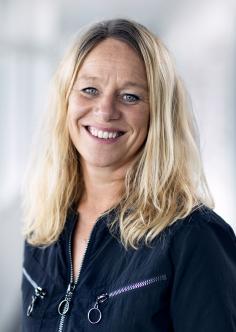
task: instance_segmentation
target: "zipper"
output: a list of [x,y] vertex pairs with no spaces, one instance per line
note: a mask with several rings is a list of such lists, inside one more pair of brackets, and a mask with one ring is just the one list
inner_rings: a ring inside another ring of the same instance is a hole
[[108,293],[105,293],[101,295],[97,296],[95,303],[91,309],[89,309],[88,314],[88,319],[91,324],[97,324],[102,318],[102,313],[99,307],[99,306],[110,298],[112,298],[124,293],[126,293],[133,290],[145,287],[154,283],[167,280],[167,278],[166,274],[162,274],[164,275],[159,275],[155,277],[131,284],[112,291]]
[[76,280],[74,280],[73,273],[72,251],[71,247],[72,237],[73,231],[71,232],[69,242],[69,250],[70,270],[70,280],[64,299],[59,303],[58,308],[58,312],[60,316],[61,316],[59,325],[58,332],[62,332],[63,330],[65,319],[70,307],[70,303],[72,299],[74,291],[79,280],[80,274],[81,271],[84,264],[84,261],[87,250],[90,242],[91,236],[95,227],[99,221],[99,219],[104,216],[102,215],[103,216],[99,217],[94,226],[91,232],[84,252],[81,265]]
[[32,286],[34,289],[34,293],[31,298],[31,302],[28,307],[27,310],[27,316],[30,317],[35,307],[35,305],[38,301],[39,299],[43,300],[46,295],[46,290],[43,289],[37,285],[37,284],[30,276],[27,272],[25,268],[23,266],[23,273],[26,278]]
[[87,251],[88,245],[90,241],[90,236],[86,247],[86,248],[84,252],[81,265],[79,271],[78,275],[75,281],[74,282],[73,272],[72,253],[71,246],[72,232],[70,237],[69,244],[69,249],[70,269],[70,282],[67,289],[65,296],[65,298],[59,303],[58,308],[58,312],[61,316],[59,325],[58,332],[62,332],[63,330],[65,319],[70,307],[70,303],[72,299],[74,291],[78,282],[80,274],[83,264],[85,255]]

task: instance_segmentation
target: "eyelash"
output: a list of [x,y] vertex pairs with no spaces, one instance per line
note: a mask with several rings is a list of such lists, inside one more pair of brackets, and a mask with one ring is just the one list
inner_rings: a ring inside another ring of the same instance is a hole
[[[137,95],[131,94],[126,94],[122,95],[122,98],[125,102],[133,104],[134,103],[140,100],[140,99]],[[128,97],[129,100],[125,100],[124,97]]]
[[[140,100],[140,97],[134,94],[124,93],[126,94],[122,94],[120,97],[122,101],[128,104],[134,104]],[[98,90],[96,88],[90,87],[88,87],[81,90],[81,91],[86,94],[90,96],[94,96],[98,95]]]
[[87,88],[82,89],[82,93],[83,92],[89,95],[97,95],[98,92],[96,88],[91,87],[87,87]]

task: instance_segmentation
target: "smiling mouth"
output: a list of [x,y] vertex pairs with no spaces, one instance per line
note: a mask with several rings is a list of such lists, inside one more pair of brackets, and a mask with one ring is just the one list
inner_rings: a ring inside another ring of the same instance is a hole
[[110,139],[114,139],[121,136],[125,134],[125,132],[121,131],[110,131],[98,129],[94,127],[90,126],[85,126],[86,129],[92,136],[97,137],[103,139],[109,140]]

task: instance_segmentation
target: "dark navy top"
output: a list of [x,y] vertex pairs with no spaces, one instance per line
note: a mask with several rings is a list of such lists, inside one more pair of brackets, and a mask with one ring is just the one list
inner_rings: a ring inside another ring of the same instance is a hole
[[78,220],[78,215],[70,208],[65,227],[58,241],[44,249],[25,244],[22,289],[23,300],[22,315],[23,332],[63,332],[90,332],[94,331],[109,332],[236,332],[236,237],[231,227],[209,208],[201,207],[185,218],[168,227],[155,239],[150,247],[143,245],[137,250],[132,249],[126,250],[120,243],[118,234],[109,233],[108,224],[116,215],[117,211],[113,210],[98,219],[92,231],[78,280],[73,280],[71,268],[71,238],[75,224]]

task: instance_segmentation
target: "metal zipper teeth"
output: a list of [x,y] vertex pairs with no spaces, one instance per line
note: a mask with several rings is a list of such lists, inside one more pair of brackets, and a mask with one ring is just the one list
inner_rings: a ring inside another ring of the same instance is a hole
[[[154,283],[167,280],[167,278],[166,274],[162,274],[164,275],[159,275],[155,277],[131,284],[121,288],[115,290],[110,292],[111,293],[105,293],[101,295],[98,296],[95,303],[93,307],[89,309],[87,316],[89,321],[91,324],[95,324],[99,323],[102,318],[102,313],[100,307],[99,309],[100,304],[107,301],[108,299],[127,292],[144,287],[145,287]],[[96,318],[94,320],[94,314]]]
[[40,288],[37,284],[30,276],[27,272],[25,268],[23,266],[23,273],[26,278],[34,288]]
[[31,302],[28,307],[27,310],[27,316],[30,317],[34,309],[35,305],[39,298],[43,300],[47,292],[39,286],[37,284],[31,277],[28,273],[24,267],[23,268],[23,273],[26,278],[30,284],[31,284],[34,289],[34,293],[31,297]]
[[[75,283],[74,281],[73,272],[72,256],[71,245],[71,238],[70,236],[69,245],[69,249],[70,267],[70,284],[71,284],[74,282],[74,287],[77,285],[82,267],[84,260],[85,254],[86,254],[89,242],[88,240],[86,247],[82,260],[81,267],[80,267],[78,275],[75,281]],[[63,331],[64,323],[66,316],[66,314],[62,315],[61,317],[58,332],[62,332]],[[72,298],[72,295],[69,301],[70,302]],[[71,235],[72,237],[72,234]],[[90,238],[89,239],[90,241]]]
[[[70,268],[70,282],[69,286],[68,286],[69,288],[70,284],[74,284],[74,290],[79,280],[80,274],[81,271],[84,264],[84,261],[87,250],[88,247],[90,242],[91,236],[95,226],[99,220],[102,216],[97,220],[91,232],[85,249],[82,260],[81,265],[79,270],[78,275],[74,283],[73,271],[72,252],[71,246],[72,238],[73,231],[71,232],[69,242],[69,250]],[[65,315],[62,315],[60,321],[58,332],[62,332],[63,330],[64,322],[66,317],[66,313]],[[71,297],[69,302],[71,301],[72,297]]]
[[149,279],[132,284],[126,286],[110,292],[108,295],[110,296],[108,297],[114,297],[118,295],[129,291],[147,286],[156,282],[167,280],[167,278],[165,274],[163,275],[157,276]]

